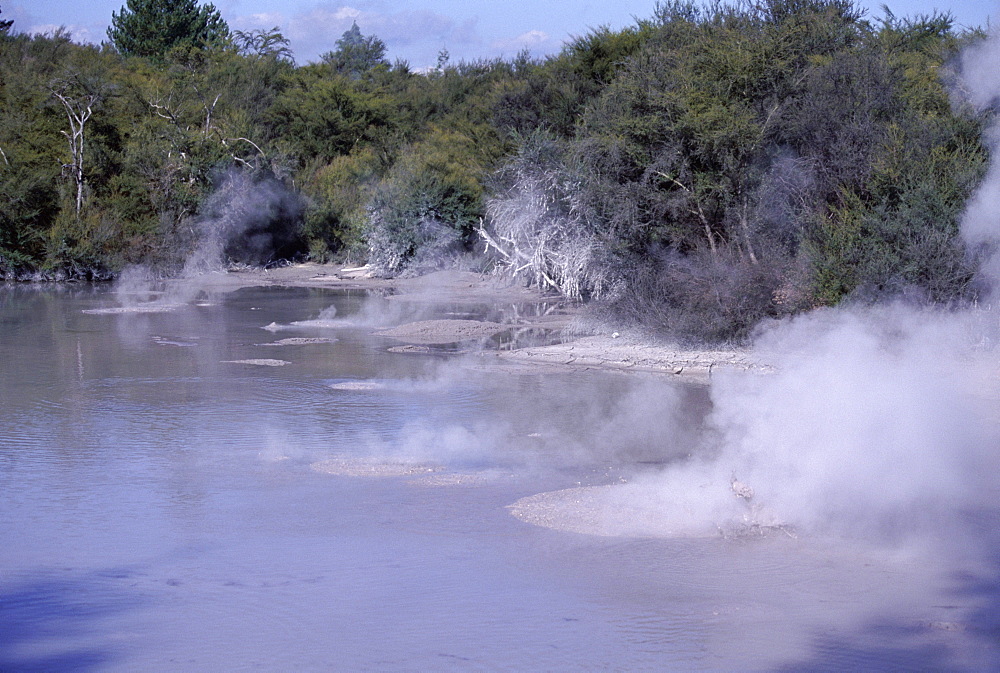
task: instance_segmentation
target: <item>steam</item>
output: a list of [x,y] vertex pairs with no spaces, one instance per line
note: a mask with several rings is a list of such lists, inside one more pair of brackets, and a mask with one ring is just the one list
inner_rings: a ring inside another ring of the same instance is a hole
[[898,306],[871,309],[821,312],[780,325],[761,337],[758,347],[777,367],[770,376],[724,378],[713,385],[714,410],[712,420],[723,448],[718,461],[754,489],[754,502],[772,523],[788,524],[808,531],[892,541],[952,528],[965,509],[984,506],[980,477],[993,443],[975,378],[968,373],[974,352],[968,341],[968,323],[962,316],[929,313]]
[[265,266],[277,256],[290,254],[297,243],[297,225],[301,212],[300,199],[274,178],[256,179],[245,173],[231,169],[222,179],[217,190],[206,200],[192,226],[197,235],[195,245],[186,258],[179,274],[172,278],[148,265],[134,265],[124,269],[115,285],[116,296],[124,309],[145,311],[168,310],[197,298],[205,289],[209,275],[224,273],[228,262]]
[[261,328],[273,332],[318,329],[377,329],[395,325],[423,314],[418,308],[387,300],[381,297],[369,296],[364,301],[357,312],[340,316],[335,303],[322,310],[316,317],[287,323],[271,323]]
[[293,243],[295,235],[291,224],[297,220],[301,207],[296,196],[274,179],[256,180],[243,172],[229,171],[220,186],[206,201],[196,225],[200,235],[196,247],[185,262],[181,276],[189,279],[202,274],[222,271],[227,257],[239,263],[254,264],[265,264],[273,260],[274,256]]
[[[700,443],[689,459],[675,462],[615,488],[575,489],[522,500],[514,506],[517,515],[572,530],[623,535],[684,535],[776,529],[803,534],[854,538],[890,545],[924,545],[926,549],[988,551],[976,537],[974,519],[984,513],[994,517],[1000,484],[994,476],[1000,466],[1000,419],[995,410],[1000,363],[996,350],[998,314],[985,303],[958,311],[896,304],[823,310],[760,326],[754,342],[755,355],[775,368],[771,374],[716,374],[711,385],[712,410]],[[989,292],[1000,278],[1000,125],[987,133],[995,157],[983,182],[969,203],[960,229],[970,253],[981,260],[980,282]],[[1000,33],[993,32],[987,40],[968,50],[962,57],[963,99],[980,111],[1000,107]],[[587,510],[604,512],[600,517],[580,514]]]
[[[1000,126],[995,122],[987,132],[986,139],[994,156],[983,182],[970,201],[962,223],[962,233],[971,252],[983,256],[981,276],[990,291],[994,290],[1000,277],[1000,162],[996,159],[1000,150]],[[962,90],[959,94],[978,110],[997,109],[1000,104],[1000,72],[997,67],[1000,62],[1000,33],[995,28],[984,41],[967,49],[964,53],[961,62]]]

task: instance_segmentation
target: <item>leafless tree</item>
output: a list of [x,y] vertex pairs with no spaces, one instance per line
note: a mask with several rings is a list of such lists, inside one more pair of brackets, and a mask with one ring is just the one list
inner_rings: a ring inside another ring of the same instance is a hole
[[493,252],[501,272],[514,279],[526,280],[542,288],[556,291],[572,299],[580,299],[586,296],[598,297],[609,292],[616,283],[610,267],[602,263],[600,242],[588,226],[579,200],[577,187],[556,169],[540,169],[527,165],[513,167],[513,185],[487,203],[487,219],[477,230],[488,250]]
[[60,101],[65,110],[71,131],[61,131],[69,142],[72,160],[70,164],[64,164],[63,169],[69,171],[76,185],[76,213],[78,217],[83,205],[85,142],[85,126],[102,97],[98,92],[81,85],[78,78],[66,80],[57,80],[50,88],[51,94]]

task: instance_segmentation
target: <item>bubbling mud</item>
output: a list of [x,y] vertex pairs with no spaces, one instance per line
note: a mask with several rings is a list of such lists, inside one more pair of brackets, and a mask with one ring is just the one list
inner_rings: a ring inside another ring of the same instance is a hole
[[407,481],[408,484],[424,487],[458,487],[481,486],[488,484],[492,479],[485,474],[469,473],[450,473],[435,472],[423,475]]
[[511,327],[493,322],[470,320],[445,319],[421,321],[400,325],[396,327],[376,332],[376,336],[384,336],[415,344],[440,344],[482,338],[489,338]]
[[663,538],[743,537],[781,531],[792,536],[792,531],[766,509],[752,503],[716,480],[703,478],[685,483],[667,476],[647,477],[636,481],[592,486],[583,486],[540,493],[520,499],[507,508],[514,517],[531,524],[561,531],[606,537]]

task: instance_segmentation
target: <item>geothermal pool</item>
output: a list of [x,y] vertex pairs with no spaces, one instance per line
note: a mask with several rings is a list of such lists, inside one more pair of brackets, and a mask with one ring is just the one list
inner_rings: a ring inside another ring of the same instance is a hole
[[[712,462],[700,438],[710,403],[706,389],[665,380],[590,371],[540,373],[468,354],[469,344],[420,352],[393,352],[399,342],[372,333],[407,321],[470,317],[504,321],[504,307],[411,305],[385,298],[307,289],[244,289],[157,309],[126,310],[105,286],[0,287],[0,671],[58,671],[799,670],[988,670],[996,666],[1000,573],[991,541],[966,554],[931,545],[893,546],[782,529],[739,532],[698,509],[699,526],[687,526],[692,496],[675,497],[660,476],[688,461]],[[967,515],[979,541],[989,540],[998,518],[981,510]],[[525,519],[511,506],[540,501],[552,507]]]

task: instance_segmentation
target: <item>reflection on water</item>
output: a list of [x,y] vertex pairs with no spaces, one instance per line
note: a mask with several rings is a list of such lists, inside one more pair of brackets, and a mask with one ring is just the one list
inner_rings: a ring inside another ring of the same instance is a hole
[[[398,342],[371,335],[378,327],[434,317],[503,320],[502,316],[451,306],[429,307],[305,289],[247,289],[162,313],[98,313],[116,304],[104,287],[2,288],[0,297],[0,670],[812,670],[989,668],[994,661],[999,570],[941,568],[922,556],[866,550],[842,543],[782,537],[735,541],[712,537],[600,537],[531,526],[509,515],[508,505],[540,492],[633,482],[695,452],[706,393],[649,379],[588,372],[536,375],[485,369],[477,359],[390,352]],[[270,324],[296,326],[282,335],[260,329]],[[281,359],[280,368],[238,363]]]

